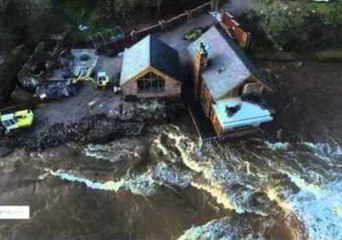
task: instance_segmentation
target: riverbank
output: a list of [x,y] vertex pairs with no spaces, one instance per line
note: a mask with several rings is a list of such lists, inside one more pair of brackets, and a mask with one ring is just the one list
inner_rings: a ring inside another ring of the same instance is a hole
[[107,143],[115,139],[125,137],[142,135],[146,127],[174,121],[186,110],[181,102],[134,99],[136,100],[126,101],[120,96],[115,94],[109,90],[107,91],[96,89],[89,84],[85,84],[79,93],[75,96],[54,102],[50,102],[39,105],[35,111],[35,121],[32,127],[6,135],[0,140],[0,156],[5,156],[16,149],[24,148],[27,152],[38,151],[43,151],[49,148],[55,148],[70,143],[84,144],[93,143]]

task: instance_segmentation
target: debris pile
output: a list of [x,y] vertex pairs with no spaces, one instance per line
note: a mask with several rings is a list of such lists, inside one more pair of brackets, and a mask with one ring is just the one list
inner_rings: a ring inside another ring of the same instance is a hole
[[[143,128],[142,124],[138,124],[123,122],[108,117],[104,115],[97,115],[84,118],[78,122],[66,124],[62,123],[55,124],[50,128],[31,137],[21,135],[15,138],[8,138],[4,139],[5,143],[7,142],[6,146],[13,147],[23,147],[29,151],[40,151],[47,148],[56,147],[69,142],[86,143],[103,143],[108,142],[118,137],[134,134],[140,134]],[[137,125],[139,125],[139,132],[135,132]]]
[[30,58],[22,68],[18,74],[18,80],[21,86],[26,89],[35,90],[42,82],[46,81],[46,79],[50,77],[53,71],[58,64],[58,59],[61,54],[63,54],[63,44],[59,41],[51,41],[49,42],[40,42],[37,46]]
[[77,87],[74,83],[73,80],[80,78],[86,78],[90,76],[97,62],[98,57],[93,49],[72,49],[64,46],[63,38],[56,40],[51,40],[44,42],[40,42],[37,46],[34,52],[18,74],[18,80],[20,84],[24,89],[32,91],[36,93],[40,100],[52,100],[69,96],[75,94]]
[[25,148],[28,151],[41,151],[47,148],[57,147],[69,142],[73,142],[83,144],[100,144],[107,143],[115,139],[123,137],[132,137],[142,135],[146,124],[155,123],[161,123],[165,122],[167,110],[166,103],[153,100],[142,100],[134,102],[124,102],[115,110],[115,114],[109,114],[99,113],[85,117],[75,122],[65,122],[57,123],[46,129],[38,131],[34,129],[29,129],[20,133],[15,135],[3,136],[2,141],[0,135],[0,146],[4,155],[8,153],[8,149],[13,149],[19,147]]
[[167,107],[165,102],[159,102],[155,100],[139,100],[141,101],[133,102],[122,102],[122,103],[119,108],[119,119],[123,120],[134,119],[141,122],[145,120],[152,120],[156,121],[165,119],[166,115],[166,109]]

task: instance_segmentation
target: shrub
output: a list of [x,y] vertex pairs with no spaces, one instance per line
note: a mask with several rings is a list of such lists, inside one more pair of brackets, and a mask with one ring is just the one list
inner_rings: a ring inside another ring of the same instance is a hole
[[5,59],[5,63],[0,67],[0,102],[3,102],[5,99],[9,97],[11,93],[14,89],[16,82],[16,77],[22,66],[26,61],[28,58],[30,50],[31,49],[26,46],[22,45],[22,46],[17,47],[7,55]]
[[[342,27],[342,7],[341,9],[342,0],[337,0],[327,3],[316,3],[309,1],[297,1],[275,0],[255,0],[254,7],[258,18],[262,27],[270,39],[276,47],[286,49],[291,49],[311,47],[315,45],[315,39],[309,38],[316,35],[312,32],[319,31],[326,29],[339,31],[337,30]],[[316,26],[320,23],[320,27]]]

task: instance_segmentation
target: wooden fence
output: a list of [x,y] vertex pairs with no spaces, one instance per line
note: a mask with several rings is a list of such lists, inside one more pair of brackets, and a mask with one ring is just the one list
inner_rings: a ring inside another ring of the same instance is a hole
[[232,38],[236,40],[241,48],[248,48],[249,44],[250,44],[251,36],[249,32],[245,32],[240,26],[240,24],[236,21],[232,15],[231,15],[226,11],[225,11],[222,17],[221,24],[223,27]]
[[195,17],[205,12],[213,9],[216,5],[211,2],[209,2],[190,10],[186,10],[185,12],[167,20],[161,20],[156,24],[143,29],[138,30],[134,30],[130,32],[126,33],[121,37],[105,43],[96,45],[96,50],[98,54],[102,54],[113,55],[118,53],[124,50],[125,48],[130,46],[150,34],[154,34],[160,32],[165,31],[171,28],[182,24],[193,17]]
[[[198,16],[204,12],[211,10],[212,11],[216,11],[218,7],[216,0],[211,0],[211,1],[190,10],[186,10],[185,12],[167,20],[161,20],[156,24],[150,26],[146,28],[138,30],[134,30],[130,32],[124,34],[120,37],[104,43],[96,45],[96,50],[98,54],[114,55],[122,51],[126,48],[131,46],[138,41],[150,34],[153,34],[164,31],[181,24],[194,17]],[[222,16],[221,24],[230,36],[237,41],[240,47],[245,48],[249,47],[250,39],[250,33],[246,32],[241,28],[239,24],[226,10]]]

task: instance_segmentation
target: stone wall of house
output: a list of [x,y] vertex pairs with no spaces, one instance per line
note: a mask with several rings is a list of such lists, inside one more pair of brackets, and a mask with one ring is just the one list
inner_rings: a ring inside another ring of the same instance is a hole
[[137,94],[137,82],[135,81],[130,81],[121,86],[122,95],[126,96],[135,95]]

